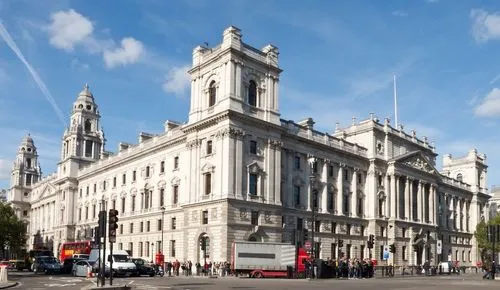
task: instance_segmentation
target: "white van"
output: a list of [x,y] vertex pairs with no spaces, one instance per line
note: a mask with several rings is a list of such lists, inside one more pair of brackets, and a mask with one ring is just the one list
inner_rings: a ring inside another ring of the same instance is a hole
[[[110,262],[113,258],[112,271],[113,269],[113,275],[133,276],[137,275],[136,265],[132,262],[131,258],[128,253],[124,250],[114,250],[111,258],[109,249],[106,250],[107,259],[105,264],[107,268],[112,266]],[[99,249],[92,249],[89,258],[89,262],[93,263],[99,261]],[[103,254],[103,250],[101,250],[101,255]],[[97,265],[94,266],[98,267]]]

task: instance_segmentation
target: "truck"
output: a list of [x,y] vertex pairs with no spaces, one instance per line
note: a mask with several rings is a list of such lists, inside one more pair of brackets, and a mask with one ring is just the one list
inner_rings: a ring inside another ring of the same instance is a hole
[[[138,272],[136,267],[128,253],[124,250],[114,250],[111,258],[109,249],[106,252],[107,258],[105,264],[105,271],[107,271],[107,268],[111,268],[113,272],[113,276],[137,276]],[[98,249],[92,249],[89,257],[88,261],[93,264],[95,268],[100,268],[100,259],[103,255],[103,250],[99,251]],[[111,260],[113,261],[112,268],[111,267]]]
[[232,245],[232,256],[231,267],[233,272],[237,275],[247,275],[252,278],[285,278],[294,272],[300,276],[304,276],[306,269],[305,262],[311,258],[304,249],[290,244],[282,243],[268,243],[239,241],[234,241]]

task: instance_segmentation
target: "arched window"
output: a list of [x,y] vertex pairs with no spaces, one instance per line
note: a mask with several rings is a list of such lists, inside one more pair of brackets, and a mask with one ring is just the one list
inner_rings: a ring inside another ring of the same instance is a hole
[[249,83],[248,92],[248,104],[255,107],[257,106],[257,88],[256,84],[252,79]]
[[91,126],[92,128],[90,120],[86,120],[84,124],[84,131],[86,132],[90,132],[91,130]]
[[216,101],[216,86],[215,81],[213,81],[210,83],[209,90],[209,107],[214,106]]
[[457,173],[456,179],[461,182],[463,181],[463,176],[460,172],[458,175]]

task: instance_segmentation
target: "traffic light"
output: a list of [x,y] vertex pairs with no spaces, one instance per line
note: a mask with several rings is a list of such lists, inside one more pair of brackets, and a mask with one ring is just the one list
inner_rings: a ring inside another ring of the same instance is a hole
[[105,236],[106,222],[106,212],[104,211],[100,211],[98,217],[98,233],[96,236],[100,237],[104,237]]
[[396,253],[396,248],[395,244],[391,244],[390,247],[390,252],[392,253]]
[[114,209],[110,209],[109,212],[109,242],[112,243],[116,242],[116,231],[118,227],[118,219],[117,214],[118,216],[118,211]]
[[93,234],[95,244],[96,243],[100,243],[100,230],[99,226],[96,226],[94,229]]
[[338,241],[338,247],[341,248],[343,247],[343,240],[341,239],[339,240]]
[[309,233],[307,229],[304,229],[303,232],[303,237],[304,241],[307,241],[309,237],[308,238]]

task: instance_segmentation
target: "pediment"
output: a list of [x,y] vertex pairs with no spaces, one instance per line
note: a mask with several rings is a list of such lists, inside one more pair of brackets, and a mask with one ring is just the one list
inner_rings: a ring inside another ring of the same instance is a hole
[[48,183],[43,187],[43,188],[40,193],[38,197],[40,199],[41,199],[48,196],[52,194],[56,191],[56,189],[52,184]]
[[396,161],[396,163],[402,164],[409,167],[432,174],[436,174],[438,172],[434,166],[429,162],[428,158],[419,151],[414,151],[394,158],[394,161]]
[[258,174],[262,172],[263,171],[260,167],[257,162],[252,162],[251,164],[247,165],[248,171],[249,173],[253,173]]
[[206,173],[213,173],[215,170],[215,166],[210,163],[206,163],[202,166],[201,171],[201,172]]

